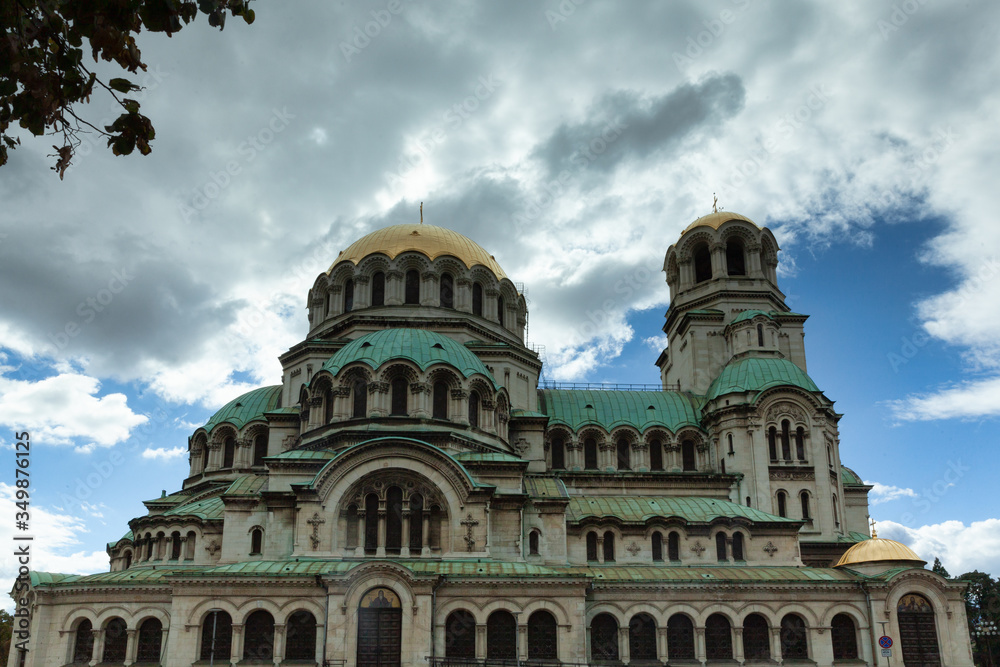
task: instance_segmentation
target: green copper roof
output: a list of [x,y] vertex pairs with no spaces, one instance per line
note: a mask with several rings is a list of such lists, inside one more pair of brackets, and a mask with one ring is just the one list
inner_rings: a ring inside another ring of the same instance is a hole
[[208,498],[176,507],[164,512],[163,516],[178,516],[193,515],[205,520],[214,519],[222,519],[224,511],[224,504],[221,498],[217,496]]
[[647,583],[666,582],[672,583],[687,582],[697,582],[701,583],[742,581],[775,583],[782,582],[846,582],[859,580],[857,576],[843,571],[827,568],[778,566],[740,567],[710,566],[696,567],[664,565],[660,566],[597,566],[575,566],[560,568],[568,573],[585,574],[596,581],[621,582],[643,582]]
[[524,460],[519,457],[507,453],[499,452],[475,452],[467,451],[454,454],[453,458],[459,461],[466,462],[507,462],[524,463]]
[[256,419],[263,419],[264,413],[275,409],[280,401],[281,385],[276,385],[256,389],[240,396],[226,405],[213,415],[204,427],[207,431],[211,431],[218,424],[228,422],[239,428]]
[[256,496],[266,486],[267,480],[267,475],[245,475],[236,479],[226,490],[223,494],[229,496]]
[[116,541],[110,542],[107,545],[109,549],[115,546],[120,542],[124,540],[132,541],[134,537],[133,533],[130,529],[128,532]]
[[375,332],[351,341],[324,363],[323,368],[335,375],[346,365],[355,362],[363,362],[374,370],[390,359],[406,359],[416,364],[423,370],[440,363],[451,365],[458,370],[467,378],[475,374],[480,374],[490,379],[495,389],[499,387],[481,360],[466,347],[451,338],[422,329],[398,328]]
[[840,475],[842,483],[846,486],[855,486],[864,485],[862,479],[851,469],[841,465]]
[[759,315],[762,315],[770,319],[773,319],[774,311],[769,312],[760,310],[751,309],[740,312],[729,324],[735,324],[743,321],[750,320]]
[[621,425],[630,425],[641,431],[653,426],[662,426],[675,432],[684,426],[699,426],[699,419],[696,410],[700,408],[700,399],[687,393],[666,391],[624,391],[539,389],[539,409],[550,417],[549,426],[562,423],[575,431],[588,424],[600,425],[608,430]]
[[545,498],[569,499],[569,495],[564,483],[559,479],[554,477],[536,476],[529,475],[524,477],[524,492],[535,499]]
[[811,392],[820,392],[818,388],[805,372],[789,360],[780,358],[763,358],[751,357],[728,363],[709,388],[707,397],[709,401],[726,394],[751,391],[760,392],[775,386],[789,385],[799,387]]
[[794,523],[798,520],[779,517],[759,510],[725,500],[696,497],[609,496],[571,497],[567,512],[567,521],[578,522],[588,517],[603,518],[616,518],[626,523],[641,523],[656,517],[677,517],[692,523],[706,523],[721,517],[739,517],[758,522],[771,522]]
[[280,453],[274,456],[265,457],[268,459],[289,460],[329,460],[336,457],[337,453],[326,449],[314,450],[300,450],[296,449]]

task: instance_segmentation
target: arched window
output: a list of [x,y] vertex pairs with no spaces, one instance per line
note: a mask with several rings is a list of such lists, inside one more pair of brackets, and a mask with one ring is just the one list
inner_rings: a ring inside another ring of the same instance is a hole
[[516,642],[517,622],[510,612],[503,610],[496,610],[487,619],[487,660],[517,660]]
[[596,660],[610,660],[617,661],[619,657],[618,636],[618,624],[614,617],[606,613],[600,613],[591,621],[591,659]]
[[781,636],[782,656],[783,660],[794,659],[808,659],[807,635],[805,622],[801,617],[795,614],[787,614],[781,620]]
[[598,449],[595,439],[591,438],[586,438],[584,444],[584,468],[590,470],[594,470],[598,468]]
[[367,417],[367,385],[363,380],[359,379],[354,382],[352,387],[353,397],[353,402],[352,417],[357,418],[363,418]]
[[286,635],[284,655],[284,661],[299,660],[315,661],[316,650],[317,622],[315,616],[308,611],[300,610],[290,616],[286,624]]
[[742,533],[737,531],[733,533],[732,544],[732,553],[734,561],[745,561],[744,548],[744,537]]
[[244,639],[243,660],[269,660],[273,658],[274,633],[274,620],[270,613],[264,610],[257,610],[250,614],[244,622]]
[[396,486],[391,486],[386,493],[386,552],[392,554],[399,554],[402,542],[402,490]]
[[378,545],[378,518],[379,500],[377,494],[371,493],[366,496],[365,503],[365,539],[364,548],[366,553],[375,553]]
[[450,273],[443,273],[440,279],[440,287],[439,291],[440,297],[440,306],[446,308],[454,308],[454,280]]
[[149,662],[159,664],[161,655],[162,635],[162,624],[157,618],[148,618],[139,626],[137,642],[137,650],[136,663]]
[[786,494],[782,491],[778,491],[776,495],[777,495],[777,506],[778,516],[783,517],[783,518],[787,517],[786,498]]
[[620,438],[617,443],[616,451],[617,453],[617,470],[631,470],[630,459],[630,448],[629,443],[625,438]]
[[448,397],[449,389],[447,384],[439,381],[434,383],[433,388],[433,408],[432,416],[436,419],[448,419]]
[[347,509],[347,523],[345,544],[346,548],[353,549],[358,546],[358,532],[360,525],[360,519],[358,515],[358,506],[352,503]]
[[171,532],[171,552],[170,559],[175,561],[180,559],[181,555],[181,534],[177,531]]
[[344,313],[348,313],[353,310],[354,300],[354,280],[349,280],[345,283],[344,290]]
[[717,561],[728,561],[727,548],[727,538],[726,533],[720,532],[716,534]]
[[800,494],[801,507],[802,517],[804,519],[811,519],[809,496],[808,491],[803,490]]
[[833,515],[835,523],[835,527],[840,525],[839,518],[838,505],[837,498],[836,494],[832,494],[832,499]]
[[234,438],[230,436],[225,439],[224,444],[224,453],[223,468],[232,468],[234,463],[236,442]]
[[796,430],[795,438],[796,448],[796,456],[799,461],[806,461],[805,453],[804,440],[805,436],[804,432],[804,428],[800,426]]
[[556,470],[561,470],[565,469],[565,447],[562,438],[553,438],[551,442],[551,469]]
[[690,440],[685,440],[682,444],[682,455],[683,471],[696,471],[697,467],[694,442]]
[[497,303],[497,311],[498,321],[501,326],[505,328],[506,314],[506,310],[505,301],[503,297],[499,295]]
[[771,426],[768,431],[768,437],[769,453],[771,461],[777,461],[778,458],[777,453],[777,446],[776,442],[777,438],[777,431],[775,427]]
[[94,636],[92,624],[90,620],[84,619],[78,625],[76,631],[74,641],[73,660],[71,661],[75,664],[79,663],[88,664],[92,658],[93,650]]
[[539,555],[539,531],[534,530],[529,533],[529,555]]
[[751,498],[750,496],[746,496],[745,500],[745,504],[747,507],[751,507]]
[[126,551],[124,557],[125,557],[124,568],[122,569],[129,569],[132,563],[132,551]]
[[762,324],[757,324],[757,341],[758,347],[764,347],[764,337],[763,328]]
[[782,430],[781,434],[782,454],[782,458],[786,461],[791,461],[790,436],[790,424],[788,420],[783,420],[781,423]]
[[443,513],[439,505],[435,504],[430,507],[430,512],[429,531],[426,537],[426,543],[429,548],[436,549],[440,549],[441,543],[441,523]]
[[897,617],[900,634],[900,646],[903,664],[928,665],[941,665],[934,609],[928,600],[919,594],[911,593],[903,596],[897,604]]
[[[264,459],[267,454],[267,436],[264,434],[258,434],[253,441],[253,466],[264,466]],[[328,393],[327,398],[328,413],[327,423],[332,422],[332,397]]]
[[558,647],[557,634],[557,623],[555,617],[549,612],[542,609],[531,614],[528,620],[527,637],[528,660],[556,660]]
[[743,649],[745,660],[770,660],[770,640],[768,624],[763,616],[755,613],[746,617],[743,624]]
[[445,658],[475,659],[475,647],[476,621],[472,614],[464,610],[460,610],[450,613],[446,620],[445,653]]
[[629,624],[629,649],[631,661],[657,661],[656,637],[656,624],[653,617],[645,613],[638,613],[631,618]]
[[371,283],[371,306],[380,306],[384,305],[385,299],[385,274],[381,271],[376,273],[372,276]]
[[667,632],[668,654],[672,660],[695,659],[694,636],[694,629],[692,621],[687,616],[678,613],[670,617],[667,624]]
[[712,275],[712,266],[710,250],[707,244],[701,243],[693,250],[693,259],[695,274],[695,282],[698,283],[711,279]]
[[586,536],[586,555],[587,561],[593,562],[598,560],[598,538],[596,532],[589,532]]
[[407,416],[407,397],[408,383],[406,379],[402,377],[397,377],[392,380],[390,385],[391,397],[391,415],[396,416]]
[[262,552],[263,531],[259,528],[254,528],[251,532],[251,544],[250,555],[260,555]]
[[604,533],[603,544],[603,552],[604,562],[615,562],[615,534],[611,531],[607,531]]
[[834,660],[850,660],[858,658],[858,650],[855,625],[849,614],[841,613],[832,618],[831,629],[831,637]]
[[730,454],[734,454],[733,436],[730,432],[727,436],[728,452]]
[[404,296],[404,300],[405,304],[414,305],[418,305],[420,301],[420,280],[418,271],[412,269],[407,271],[405,275]]
[[705,624],[706,656],[709,660],[729,660],[733,658],[732,634],[729,620],[721,614],[715,613],[708,617]]
[[423,498],[418,492],[410,495],[409,504],[410,512],[409,535],[409,546],[411,554],[419,553],[423,546],[423,516],[424,512],[423,507]]
[[230,616],[226,611],[211,611],[207,614],[202,624],[200,660],[205,661],[213,661],[222,664],[230,658],[232,641],[232,622]]
[[650,461],[650,469],[654,471],[663,471],[663,447],[661,441],[655,438],[649,445]]
[[104,636],[104,648],[102,658],[102,663],[109,663],[124,662],[126,657],[127,639],[127,628],[126,623],[123,619],[116,617],[109,621],[105,627]]
[[197,536],[194,531],[189,531],[186,537],[185,546],[186,544],[186,549],[185,560],[193,560],[194,558]]
[[475,282],[472,287],[472,311],[475,316],[483,316],[483,289],[481,283]]
[[679,533],[673,531],[668,534],[668,559],[673,562],[680,562],[679,549]]
[[663,551],[662,536],[660,532],[656,531],[651,535],[651,542],[652,560],[655,562],[663,562]]
[[746,275],[745,260],[743,245],[738,240],[732,239],[727,242],[726,249],[727,270],[729,276],[741,276]]
[[470,427],[479,428],[480,399],[479,394],[474,391],[469,392],[468,405],[468,419]]

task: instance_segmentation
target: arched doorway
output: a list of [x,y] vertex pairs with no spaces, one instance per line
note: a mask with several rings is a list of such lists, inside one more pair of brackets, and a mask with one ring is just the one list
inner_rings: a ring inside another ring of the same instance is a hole
[[941,664],[934,612],[928,600],[919,594],[907,594],[902,597],[897,606],[897,616],[900,634],[900,643],[904,664],[908,667],[939,667]]
[[399,597],[391,589],[379,587],[369,590],[362,598],[358,608],[357,667],[399,667],[401,659],[401,632],[402,610]]

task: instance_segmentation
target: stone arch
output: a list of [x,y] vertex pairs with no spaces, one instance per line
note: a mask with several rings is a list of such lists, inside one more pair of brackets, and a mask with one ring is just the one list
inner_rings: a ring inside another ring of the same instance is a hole
[[97,612],[91,607],[78,606],[65,615],[63,627],[60,630],[61,633],[73,633],[83,620],[87,620],[91,622],[93,628],[99,627],[97,620]]
[[416,365],[410,362],[399,360],[395,360],[384,365],[379,369],[378,376],[378,381],[383,382],[389,382],[399,377],[403,377],[409,383],[414,383],[419,380],[420,370]]
[[278,615],[275,615],[276,623],[285,623],[289,617],[300,611],[306,611],[311,613],[318,619],[322,618],[325,611],[323,606],[307,598],[294,598],[284,602],[278,606],[281,611],[280,620]]
[[426,376],[429,383],[443,382],[448,385],[449,390],[455,390],[460,389],[462,385],[462,381],[459,374],[450,365],[444,364],[436,364],[428,369]]
[[457,598],[458,599],[451,599],[439,606],[436,610],[438,617],[437,622],[444,622],[449,615],[457,611],[465,611],[472,615],[475,619],[477,624],[485,624],[487,615],[483,613],[483,607],[476,603],[474,600]]
[[231,614],[233,624],[242,624],[251,613],[260,610],[268,611],[275,620],[280,614],[280,606],[268,598],[260,597],[254,597],[244,601],[237,606],[237,610],[235,614]]
[[693,252],[696,246],[706,244],[710,248],[717,242],[718,234],[712,230],[702,228],[697,231],[689,233],[677,247],[677,257],[679,262],[688,261],[693,260]]
[[848,616],[854,621],[859,632],[860,633],[868,630],[868,620],[865,612],[847,603],[836,603],[828,608],[825,612],[822,621],[822,625],[827,627],[831,625],[833,618],[839,614],[844,614]]
[[405,274],[408,270],[416,270],[422,277],[425,272],[431,269],[431,262],[426,255],[416,251],[406,251],[396,256],[395,261],[396,269]]
[[238,616],[238,606],[226,598],[215,597],[203,600],[195,605],[188,614],[185,622],[185,626],[192,627],[196,627],[200,629],[205,619],[213,609],[216,609],[227,612],[235,624]]
[[369,385],[373,380],[373,373],[369,366],[361,362],[354,362],[342,368],[337,377],[338,378],[340,387],[351,387],[355,381],[360,380]]
[[609,601],[603,601],[588,609],[585,617],[586,621],[585,626],[589,629],[594,618],[603,613],[607,613],[616,619],[621,628],[623,624],[627,627],[628,621],[630,617],[626,612],[626,608],[624,605],[629,603],[621,603]]
[[443,255],[436,258],[432,261],[432,270],[436,272],[439,276],[446,272],[451,274],[456,283],[461,278],[468,278],[469,270],[463,262],[450,255]]
[[344,284],[349,280],[354,279],[357,274],[357,268],[352,262],[342,262],[330,272],[328,282],[328,287],[332,287],[336,286],[343,288]]
[[148,618],[154,618],[160,621],[163,630],[168,630],[170,625],[170,615],[162,609],[155,607],[142,607],[134,612],[128,627],[131,629],[138,629]]
[[132,619],[133,614],[123,606],[113,606],[101,609],[97,616],[97,620],[94,624],[95,630],[103,628],[112,618],[119,617],[126,621],[127,627],[135,627],[128,622]]
[[391,264],[388,256],[380,253],[367,256],[358,263],[356,275],[360,277],[364,277],[370,280],[375,273],[380,272],[389,273]]
[[737,624],[738,615],[731,606],[720,603],[713,603],[700,610],[700,614],[697,618],[696,626],[704,626],[709,616],[714,614],[718,614],[726,618],[734,628]]
[[506,611],[519,614],[523,612],[523,605],[513,598],[509,598],[504,597],[492,599],[482,607],[482,615],[485,621],[494,611]]

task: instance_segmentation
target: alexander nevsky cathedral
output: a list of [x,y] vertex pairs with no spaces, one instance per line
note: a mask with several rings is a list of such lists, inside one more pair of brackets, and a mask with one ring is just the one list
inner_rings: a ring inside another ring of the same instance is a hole
[[[308,291],[308,335],[280,357],[282,381],[236,397],[189,437],[190,475],[171,493],[144,502],[149,511],[108,547],[110,571],[92,575],[31,573],[29,650],[12,652],[9,667],[76,665],[303,665],[349,667],[443,667],[583,664],[972,666],[962,584],[933,574],[913,550],[869,532],[868,486],[841,462],[835,405],[807,373],[804,334],[807,315],[789,311],[777,282],[778,246],[772,233],[740,215],[718,211],[693,221],[667,250],[663,267],[670,296],[658,385],[607,386],[539,383],[543,362],[524,339],[528,313],[524,295],[489,252],[468,238],[442,227],[406,223],[377,230],[345,248]],[[894,640],[887,659],[878,643],[883,634]]]

